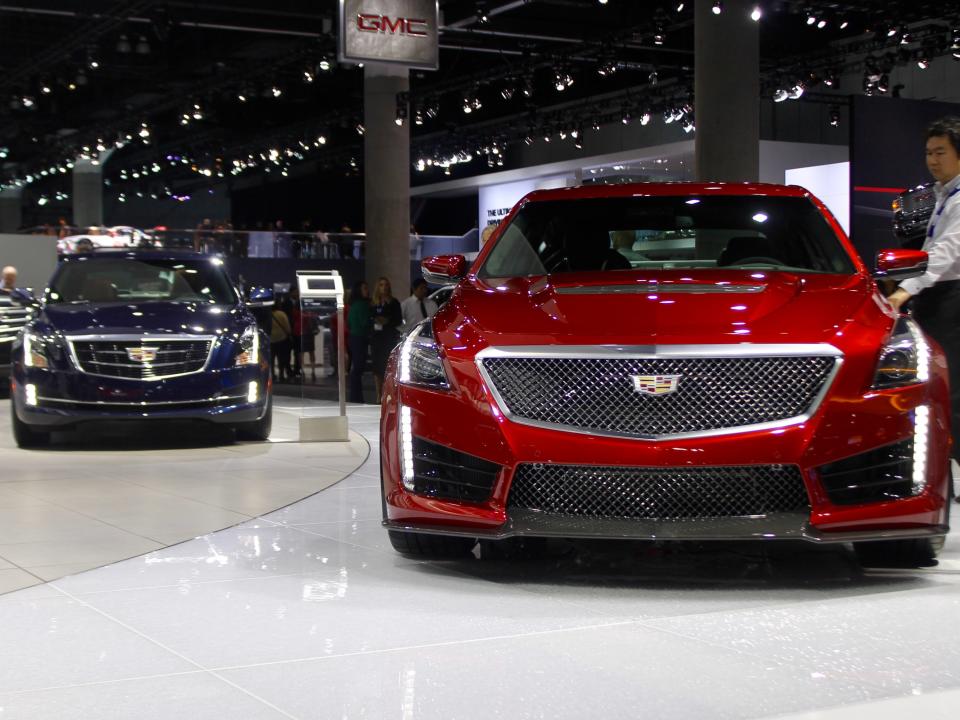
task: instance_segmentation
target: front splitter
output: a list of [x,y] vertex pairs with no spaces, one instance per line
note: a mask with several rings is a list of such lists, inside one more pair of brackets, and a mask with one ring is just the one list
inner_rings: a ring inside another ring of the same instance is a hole
[[514,537],[539,537],[648,540],[657,541],[733,541],[756,540],[800,540],[818,543],[835,543],[945,536],[950,528],[940,525],[927,527],[845,532],[823,532],[810,525],[808,515],[804,513],[781,513],[759,516],[681,520],[610,518],[587,518],[530,511],[514,510],[503,525],[490,528],[472,528],[383,520],[383,526],[390,530],[496,540]]

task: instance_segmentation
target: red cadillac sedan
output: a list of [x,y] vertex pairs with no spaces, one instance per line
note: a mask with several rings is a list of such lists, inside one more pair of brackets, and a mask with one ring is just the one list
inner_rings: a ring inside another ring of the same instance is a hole
[[863,564],[918,566],[932,564],[948,530],[950,500],[950,420],[946,363],[942,352],[909,317],[895,313],[878,288],[876,277],[897,280],[923,273],[927,254],[911,250],[881,251],[872,275],[823,203],[802,188],[760,184],[667,184],[580,187],[531,193],[516,205],[469,269],[463,256],[439,256],[422,261],[428,281],[459,284],[435,317],[416,328],[392,354],[383,394],[380,444],[384,522],[396,550],[411,555],[454,556],[469,553],[478,540],[538,537],[674,540],[803,540],[815,543],[852,543]]

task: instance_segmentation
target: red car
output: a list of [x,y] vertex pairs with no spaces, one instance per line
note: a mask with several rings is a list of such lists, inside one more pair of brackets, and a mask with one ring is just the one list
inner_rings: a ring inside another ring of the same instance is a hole
[[449,302],[394,350],[383,389],[381,459],[384,523],[395,549],[407,554],[453,556],[469,553],[477,540],[537,537],[691,540],[798,539],[818,543],[852,542],[863,564],[931,565],[947,534],[950,490],[950,419],[945,356],[911,319],[891,310],[874,278],[897,280],[925,272],[926,253],[900,249],[881,252],[872,276],[824,205],[803,188],[760,184],[668,184],[580,187],[531,193],[518,203],[469,269],[461,256],[430,257],[421,263],[430,282],[459,282]]

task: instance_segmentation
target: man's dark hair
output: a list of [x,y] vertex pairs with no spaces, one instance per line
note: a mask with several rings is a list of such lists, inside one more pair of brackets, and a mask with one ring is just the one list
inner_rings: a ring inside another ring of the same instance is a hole
[[418,278],[414,280],[411,286],[411,293],[415,292],[419,287],[427,285],[426,281],[422,278]]
[[951,116],[940,119],[936,121],[928,128],[927,135],[927,139],[934,137],[947,137],[957,154],[960,155],[960,118]]

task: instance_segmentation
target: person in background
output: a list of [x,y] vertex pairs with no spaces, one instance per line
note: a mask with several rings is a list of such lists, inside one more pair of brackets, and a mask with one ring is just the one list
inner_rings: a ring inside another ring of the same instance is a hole
[[435,302],[427,298],[428,288],[426,281],[419,277],[413,284],[411,296],[404,300],[401,307],[403,321],[402,330],[403,334],[408,334],[418,324],[424,320],[433,317],[436,313],[438,308]]
[[927,130],[926,149],[926,165],[935,182],[936,204],[927,227],[927,235],[922,248],[930,256],[927,271],[921,276],[904,280],[887,300],[899,311],[909,301],[916,321],[926,333],[938,342],[945,352],[948,367],[952,412],[953,455],[955,460],[960,460],[960,117],[947,117],[936,122]]
[[390,282],[388,278],[382,276],[378,279],[372,300],[373,328],[371,340],[372,363],[376,389],[376,402],[380,404],[382,385],[389,354],[399,341],[400,337],[400,328],[403,323],[402,311],[399,301],[393,297]]
[[320,229],[315,234],[315,257],[326,259],[340,259],[340,250],[338,244],[331,241],[328,235]]
[[291,347],[293,355],[293,373],[295,377],[302,377],[303,371],[301,362],[302,358],[302,338],[301,326],[303,321],[300,300],[300,292],[298,286],[294,284],[289,295],[289,300],[286,307],[291,324],[292,330]]
[[204,218],[195,230],[193,240],[193,246],[195,251],[205,253],[212,252],[213,239],[214,235],[214,226],[210,218]]
[[16,286],[18,272],[14,266],[9,265],[2,268],[2,276],[0,276],[0,290],[7,291],[13,290]]
[[350,294],[350,304],[348,320],[348,338],[351,360],[349,376],[349,389],[348,398],[350,402],[363,403],[362,377],[366,366],[367,352],[373,320],[369,291],[367,283],[363,281],[359,281],[354,284]]
[[292,329],[287,315],[284,311],[280,301],[276,300],[272,310],[271,341],[271,366],[275,383],[288,380],[291,374],[290,365],[290,339],[292,335]]

